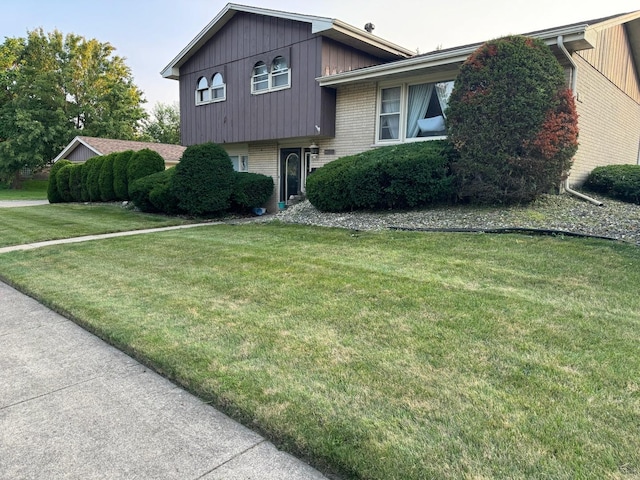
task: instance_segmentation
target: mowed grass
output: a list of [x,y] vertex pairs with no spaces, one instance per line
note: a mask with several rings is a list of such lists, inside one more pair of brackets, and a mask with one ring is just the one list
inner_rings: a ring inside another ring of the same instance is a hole
[[189,223],[182,218],[140,213],[126,209],[116,204],[97,204],[89,205],[72,203],[10,208],[0,208],[0,247],[35,242],[95,234],[160,227]]
[[59,310],[253,428],[257,428],[291,452],[308,456],[319,466],[339,471],[344,477],[375,479],[546,478],[637,478],[640,474],[640,272],[640,248],[591,240],[538,237],[388,232],[368,233],[275,224],[238,226],[222,225],[183,231],[107,240],[0,255],[0,275]]
[[21,183],[20,189],[0,188],[0,200],[47,200],[47,192],[48,180],[26,180]]

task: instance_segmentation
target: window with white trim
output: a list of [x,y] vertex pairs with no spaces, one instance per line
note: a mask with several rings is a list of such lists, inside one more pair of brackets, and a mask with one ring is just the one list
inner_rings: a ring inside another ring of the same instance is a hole
[[210,94],[211,94],[208,81],[206,77],[200,77],[197,84],[196,95],[196,105],[207,103],[210,101]]
[[269,67],[262,61],[256,63],[253,68],[251,79],[251,90],[252,94],[259,94],[289,88],[290,86],[290,69],[286,58],[282,56],[276,56]]
[[446,135],[445,118],[445,112],[453,87],[454,81],[447,82],[403,84],[380,88],[379,93],[377,128],[377,143],[422,140],[440,138]]
[[220,72],[214,74],[212,78],[211,89],[211,101],[216,102],[222,101],[226,100],[226,85],[224,82],[224,78]]
[[229,155],[232,162],[234,171],[241,172],[248,172],[248,155]]
[[251,81],[252,93],[258,93],[265,92],[269,90],[269,75],[267,65],[263,62],[257,62],[253,68]]

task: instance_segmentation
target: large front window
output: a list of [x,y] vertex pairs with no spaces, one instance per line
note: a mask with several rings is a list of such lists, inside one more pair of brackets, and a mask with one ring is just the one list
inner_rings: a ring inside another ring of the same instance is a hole
[[446,135],[445,118],[445,112],[449,97],[453,88],[453,81],[448,82],[407,84],[385,88],[381,88],[380,93],[377,142],[435,138]]

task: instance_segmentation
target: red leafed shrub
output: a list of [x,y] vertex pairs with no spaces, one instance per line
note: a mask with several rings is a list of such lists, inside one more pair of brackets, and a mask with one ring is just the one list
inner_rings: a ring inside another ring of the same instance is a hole
[[446,113],[449,137],[459,156],[452,164],[458,197],[464,201],[479,203],[517,203],[530,201],[556,188],[568,172],[571,160],[577,149],[578,130],[575,103],[570,90],[566,89],[563,69],[549,48],[541,40],[517,36],[511,36],[489,42],[478,48],[461,67]]

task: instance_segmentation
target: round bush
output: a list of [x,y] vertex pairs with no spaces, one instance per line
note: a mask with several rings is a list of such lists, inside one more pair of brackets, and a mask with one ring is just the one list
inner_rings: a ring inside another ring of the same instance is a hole
[[65,159],[60,159],[52,166],[49,175],[49,180],[47,190],[47,195],[49,203],[60,203],[64,201],[62,196],[58,189],[56,177],[59,171],[64,167],[71,164],[71,162]]
[[134,151],[129,150],[122,152],[116,153],[114,157],[113,168],[113,187],[116,200],[129,200],[127,175],[128,165]]
[[176,171],[172,184],[173,193],[178,198],[180,208],[192,215],[199,215],[224,211],[230,207],[230,201],[233,190],[234,178],[233,165],[226,151],[219,145],[212,143],[189,146],[184,152],[180,161],[176,166]]
[[175,168],[169,168],[169,169],[146,176],[136,180],[131,185],[131,199],[136,207],[145,212],[161,212],[169,214],[179,213],[178,200],[171,192],[170,185],[175,174]]
[[104,156],[99,174],[99,182],[100,196],[102,201],[107,202],[114,201],[116,198],[114,188],[114,181],[113,169],[115,154],[112,153]]
[[127,182],[130,196],[131,192],[131,184],[136,180],[152,174],[163,171],[165,168],[165,163],[163,158],[155,151],[148,149],[144,149],[133,153],[130,158],[127,167]]
[[632,203],[640,204],[640,165],[611,165],[607,166],[596,167],[589,175],[585,183],[585,188],[598,193],[627,202]]
[[71,196],[72,201],[78,202],[82,202],[82,171],[84,167],[84,164],[73,164],[72,167],[69,178],[69,188]]
[[75,166],[75,165],[70,163],[70,164],[65,165],[57,172],[56,177],[56,182],[58,191],[63,202],[70,202],[73,200],[72,195],[70,189],[70,177],[71,173]]
[[87,171],[87,177],[86,179],[89,201],[94,202],[100,202],[101,198],[99,180],[102,165],[104,158],[103,156],[97,156],[92,158],[91,158],[85,162],[85,168]]
[[511,36],[486,43],[474,52],[463,65],[457,78],[446,112],[449,137],[460,156],[452,165],[460,198],[479,203],[505,203],[528,202],[558,186],[569,170],[571,160],[577,149],[577,117],[574,100],[570,91],[566,89],[563,69],[549,48],[540,40],[517,36]]
[[332,211],[341,211],[361,209],[412,208],[447,201],[452,195],[452,179],[449,173],[450,149],[446,141],[429,141],[380,148],[331,162],[310,175],[307,181],[307,196],[312,204],[321,210]]
[[265,205],[273,193],[274,187],[273,178],[262,174],[241,172],[234,172],[235,179],[232,197],[232,202],[234,209],[241,211]]

